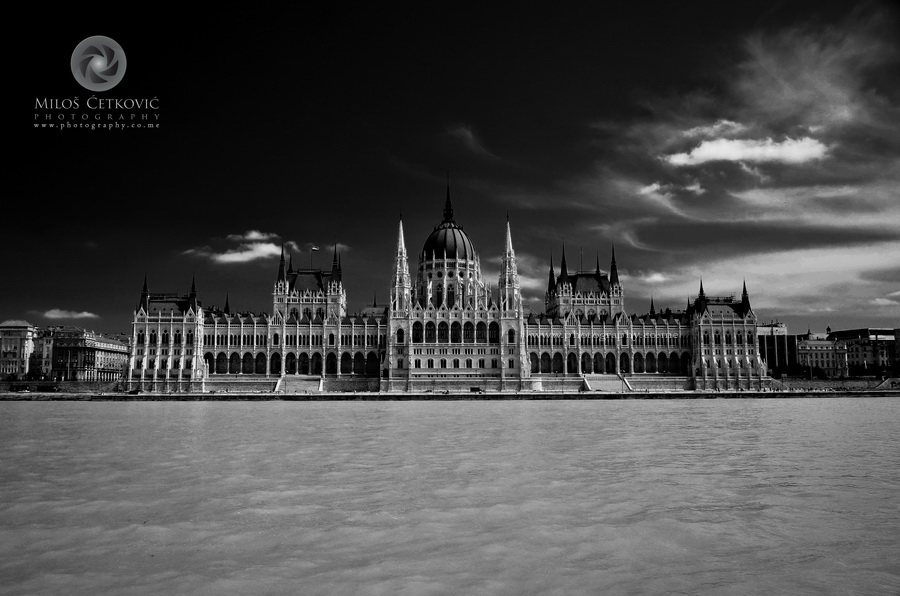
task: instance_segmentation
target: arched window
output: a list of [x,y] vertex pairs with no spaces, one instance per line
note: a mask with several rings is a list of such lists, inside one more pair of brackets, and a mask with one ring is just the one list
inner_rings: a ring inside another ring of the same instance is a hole
[[423,339],[423,327],[421,322],[414,322],[412,330],[412,343],[422,343]]
[[436,338],[436,328],[434,323],[429,321],[425,326],[425,340],[427,343],[431,343],[435,342]]
[[449,342],[449,327],[446,322],[441,322],[438,326],[438,342]]
[[491,322],[489,329],[489,343],[499,343],[500,339],[500,326],[495,322]]
[[509,330],[508,331],[508,343],[510,344],[514,344],[515,342],[515,330],[511,329]]
[[396,334],[397,338],[397,343],[400,344],[404,343],[404,330],[402,329],[398,329]]

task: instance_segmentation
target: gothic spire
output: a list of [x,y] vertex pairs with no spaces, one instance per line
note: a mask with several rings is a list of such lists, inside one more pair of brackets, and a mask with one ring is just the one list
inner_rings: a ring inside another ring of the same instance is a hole
[[335,243],[333,250],[333,257],[331,273],[331,281],[340,281],[340,271],[338,255],[337,248],[337,243]]
[[562,253],[560,277],[560,283],[565,284],[569,282],[567,268],[565,250],[565,246],[563,243]]
[[547,291],[549,295],[556,291],[556,279],[554,270],[552,252],[551,248],[549,275],[548,287]]
[[611,256],[610,277],[610,284],[615,285],[619,284],[618,272],[617,271],[615,252],[614,243],[612,246]]
[[195,275],[192,275],[192,280],[191,289],[189,294],[189,298],[190,308],[196,313],[198,309],[198,305],[196,288],[195,283]]
[[746,282],[744,279],[743,286],[741,304],[741,308],[742,316],[746,316],[751,310],[748,291],[747,292]]
[[146,311],[149,311],[149,292],[148,288],[147,275],[145,271],[145,274],[138,308],[142,308]]
[[284,249],[284,245],[282,242],[280,261],[276,282],[282,282],[286,281],[286,271]]
[[652,295],[651,296],[650,307],[650,311],[649,313],[651,317],[655,316],[656,314],[654,305],[654,301]]
[[453,210],[450,195],[450,191],[449,172],[448,170],[447,179],[447,185],[446,198],[443,215],[443,222],[453,222]]
[[229,298],[228,293],[226,293],[226,297],[224,309],[224,313],[227,314],[231,314],[229,303]]

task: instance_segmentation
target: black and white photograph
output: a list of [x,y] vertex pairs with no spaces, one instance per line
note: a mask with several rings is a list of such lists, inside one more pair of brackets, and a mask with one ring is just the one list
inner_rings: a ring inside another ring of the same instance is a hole
[[13,125],[11,184],[0,209],[5,266],[0,296],[0,593],[12,595],[771,595],[900,595],[900,9],[892,1],[691,2],[524,5],[493,3],[377,4],[168,11],[159,7],[26,7],[6,84]]

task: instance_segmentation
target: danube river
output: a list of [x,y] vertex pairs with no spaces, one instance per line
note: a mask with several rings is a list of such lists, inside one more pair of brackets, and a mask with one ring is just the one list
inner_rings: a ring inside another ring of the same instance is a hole
[[900,398],[836,398],[798,399],[555,401],[256,402],[0,402],[0,537],[0,590],[4,594],[292,594],[315,595],[731,594],[900,595]]

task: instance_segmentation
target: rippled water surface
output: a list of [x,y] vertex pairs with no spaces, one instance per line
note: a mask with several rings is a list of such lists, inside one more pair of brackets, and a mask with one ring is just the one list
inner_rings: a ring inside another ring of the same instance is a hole
[[717,594],[900,594],[900,398],[578,401],[240,402],[13,402],[0,404],[0,591],[6,594]]

